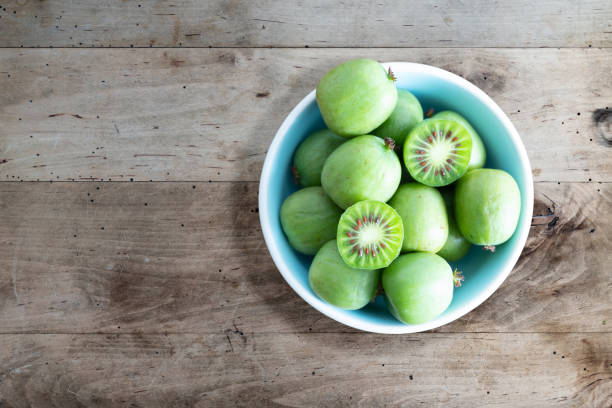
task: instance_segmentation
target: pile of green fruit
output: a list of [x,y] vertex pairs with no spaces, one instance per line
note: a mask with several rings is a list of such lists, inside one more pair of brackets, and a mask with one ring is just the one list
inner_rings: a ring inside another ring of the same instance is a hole
[[425,119],[419,100],[408,91],[396,88],[394,74],[375,61],[366,58],[346,62],[332,69],[321,80],[316,91],[317,102],[327,127],[308,136],[296,150],[292,170],[297,183],[303,187],[285,200],[280,211],[281,224],[290,244],[297,251],[314,256],[309,272],[309,282],[314,292],[322,299],[342,309],[353,310],[365,307],[382,289],[389,311],[399,320],[408,324],[419,324],[434,319],[450,305],[455,288],[464,278],[447,263],[464,257],[474,243],[492,250],[509,239],[516,229],[520,211],[520,191],[513,177],[501,170],[484,168],[486,153],[482,140],[467,120],[455,112],[444,111]]

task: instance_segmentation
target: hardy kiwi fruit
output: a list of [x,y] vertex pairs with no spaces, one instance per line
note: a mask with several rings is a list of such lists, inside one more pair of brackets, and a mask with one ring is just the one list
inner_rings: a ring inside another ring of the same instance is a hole
[[394,150],[394,141],[390,138],[383,140],[373,135],[364,135],[353,138],[339,146],[326,160],[322,170],[321,179],[322,187],[333,201],[340,207],[344,209],[357,202],[365,200],[388,201],[395,192],[400,182],[401,176],[401,164]]
[[341,144],[347,140],[335,134],[327,129],[323,129],[310,134],[298,147],[294,155],[292,171],[296,182],[305,187],[321,185],[321,172],[325,161],[330,154]]
[[404,235],[402,221],[398,213],[388,205],[382,202],[370,200],[366,200],[357,203],[349,207],[342,215],[338,224],[337,239],[339,252],[346,263],[353,268],[376,269],[386,267],[399,255]]
[[280,219],[283,230],[293,248],[302,253],[313,256],[323,244],[336,237],[338,222],[342,212],[329,198],[321,187],[316,186],[302,189],[292,194],[283,202],[280,212]]
[[309,269],[309,283],[312,289],[320,298],[333,305],[346,310],[354,310],[359,309],[369,303],[376,293],[379,285],[381,272],[377,270],[356,269],[346,265],[338,251],[338,246],[335,240],[331,240],[323,245],[316,255]]
[[443,119],[430,118],[423,121],[412,129],[404,144],[403,152],[404,162],[410,174],[416,181],[429,186],[435,187],[448,185],[463,176],[467,171],[471,153],[472,139],[468,131],[459,122]]

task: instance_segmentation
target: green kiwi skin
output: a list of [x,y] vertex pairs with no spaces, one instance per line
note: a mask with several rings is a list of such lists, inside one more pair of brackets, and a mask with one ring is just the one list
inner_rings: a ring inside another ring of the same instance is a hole
[[382,124],[391,114],[397,102],[397,90],[394,83],[394,79],[379,62],[369,59],[355,59],[343,63],[335,67],[323,76],[316,89],[316,99],[322,116],[328,128],[338,135],[349,137],[367,134]]
[[449,232],[447,240],[442,248],[436,253],[449,262],[455,262],[463,258],[469,251],[471,247],[471,243],[461,234],[455,220],[454,213],[454,188],[450,186],[441,188],[439,190],[444,200],[447,211],[448,222],[449,226]]
[[483,141],[473,127],[464,117],[453,111],[442,111],[433,116],[435,118],[453,120],[464,126],[469,133],[472,139],[472,149],[470,159],[468,166],[468,171],[477,168],[483,168],[486,161],[486,150]]
[[381,271],[377,270],[356,269],[346,265],[338,251],[336,240],[331,240],[323,245],[316,255],[309,269],[309,284],[318,297],[333,305],[346,310],[355,310],[364,307],[375,295],[379,286]]
[[339,146],[327,159],[323,167],[321,178],[322,186],[332,200],[340,207],[344,209],[359,201],[368,200],[374,200],[384,202],[388,201],[395,192],[400,182],[402,167],[396,153],[380,138],[370,135],[364,135],[353,138]]
[[469,251],[471,247],[471,243],[462,235],[453,217],[449,215],[448,223],[449,221],[449,232],[447,240],[442,248],[436,253],[449,262],[456,262],[463,258]]
[[514,178],[503,170],[493,169],[476,169],[470,171],[458,181],[455,189],[454,212],[460,232],[467,240],[476,245],[498,245],[507,241],[513,234],[516,229],[521,209],[521,201],[520,190]]
[[446,310],[452,301],[454,288],[453,275],[450,265],[442,258],[435,254],[424,252],[415,252],[399,256],[382,274],[382,284],[385,294],[385,299],[388,309],[394,317],[406,324],[421,324],[432,320]]
[[404,230],[404,238],[402,246],[402,252],[422,251],[436,253],[443,247],[448,237],[449,230],[447,213],[443,199],[439,191],[434,188],[417,183],[408,183],[400,186],[395,194],[388,203],[393,208],[397,211],[402,219]]
[[398,99],[394,110],[386,121],[371,133],[382,138],[393,138],[397,146],[402,146],[405,139],[414,126],[423,120],[423,111],[420,102],[413,94],[406,90],[398,89]]
[[338,223],[342,212],[329,198],[321,187],[315,186],[299,190],[291,195],[283,202],[280,212],[280,219],[283,230],[293,248],[299,252],[309,255],[313,255],[328,241],[336,237]]
[[321,173],[324,163],[327,158],[336,148],[347,140],[327,129],[323,129],[310,134],[298,147],[294,155],[294,159],[293,163],[296,180],[302,187],[321,186]]

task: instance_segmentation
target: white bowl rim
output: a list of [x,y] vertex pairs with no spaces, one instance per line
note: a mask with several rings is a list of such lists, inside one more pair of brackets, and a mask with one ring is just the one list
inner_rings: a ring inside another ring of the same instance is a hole
[[[263,236],[273,261],[283,277],[298,295],[313,307],[327,316],[350,327],[369,332],[385,334],[403,334],[420,332],[437,328],[458,319],[476,308],[495,292],[508,276],[514,267],[525,245],[530,229],[520,225],[516,227],[521,231],[518,237],[518,244],[513,247],[509,259],[491,282],[477,295],[461,307],[455,308],[453,312],[446,314],[426,323],[415,325],[390,325],[369,322],[343,314],[341,310],[324,302],[308,291],[304,290],[291,272],[289,267],[283,258],[272,234],[269,214],[261,209],[268,208],[268,185],[273,171],[272,160],[277,154],[283,137],[298,115],[315,100],[315,89],[299,102],[285,119],[275,135],[266,155],[260,179],[259,192],[259,213]],[[405,62],[387,62],[381,64],[386,68],[393,66],[396,71],[403,74],[408,72],[429,74],[462,87],[487,106],[503,125],[511,139],[518,152],[522,169],[525,174],[531,174],[531,166],[526,150],[516,129],[508,117],[496,103],[483,91],[470,82],[459,76],[443,69],[419,63]],[[527,205],[523,224],[531,222],[533,207],[533,178],[528,176],[525,192]]]

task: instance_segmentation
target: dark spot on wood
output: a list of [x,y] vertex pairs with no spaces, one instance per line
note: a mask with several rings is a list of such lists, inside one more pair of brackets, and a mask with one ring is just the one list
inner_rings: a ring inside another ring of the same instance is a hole
[[264,98],[270,95],[270,92],[266,91],[264,92],[260,92],[256,93],[256,97],[259,98]]
[[478,73],[472,73],[467,75],[465,78],[479,87],[491,91],[496,92],[500,92],[504,90],[505,86],[505,78],[501,72],[502,71],[487,71],[482,74],[482,76]]
[[594,233],[596,230],[597,229],[593,228],[590,230],[590,233]]
[[548,225],[548,229],[553,229],[556,225],[559,220],[559,217],[554,217],[552,221],[547,224]]
[[236,56],[233,54],[226,53],[222,53],[217,57],[218,62],[222,63],[235,65],[237,60],[236,61]]
[[51,114],[47,116],[50,118],[66,115],[64,114],[66,113],[55,113],[57,114]]

